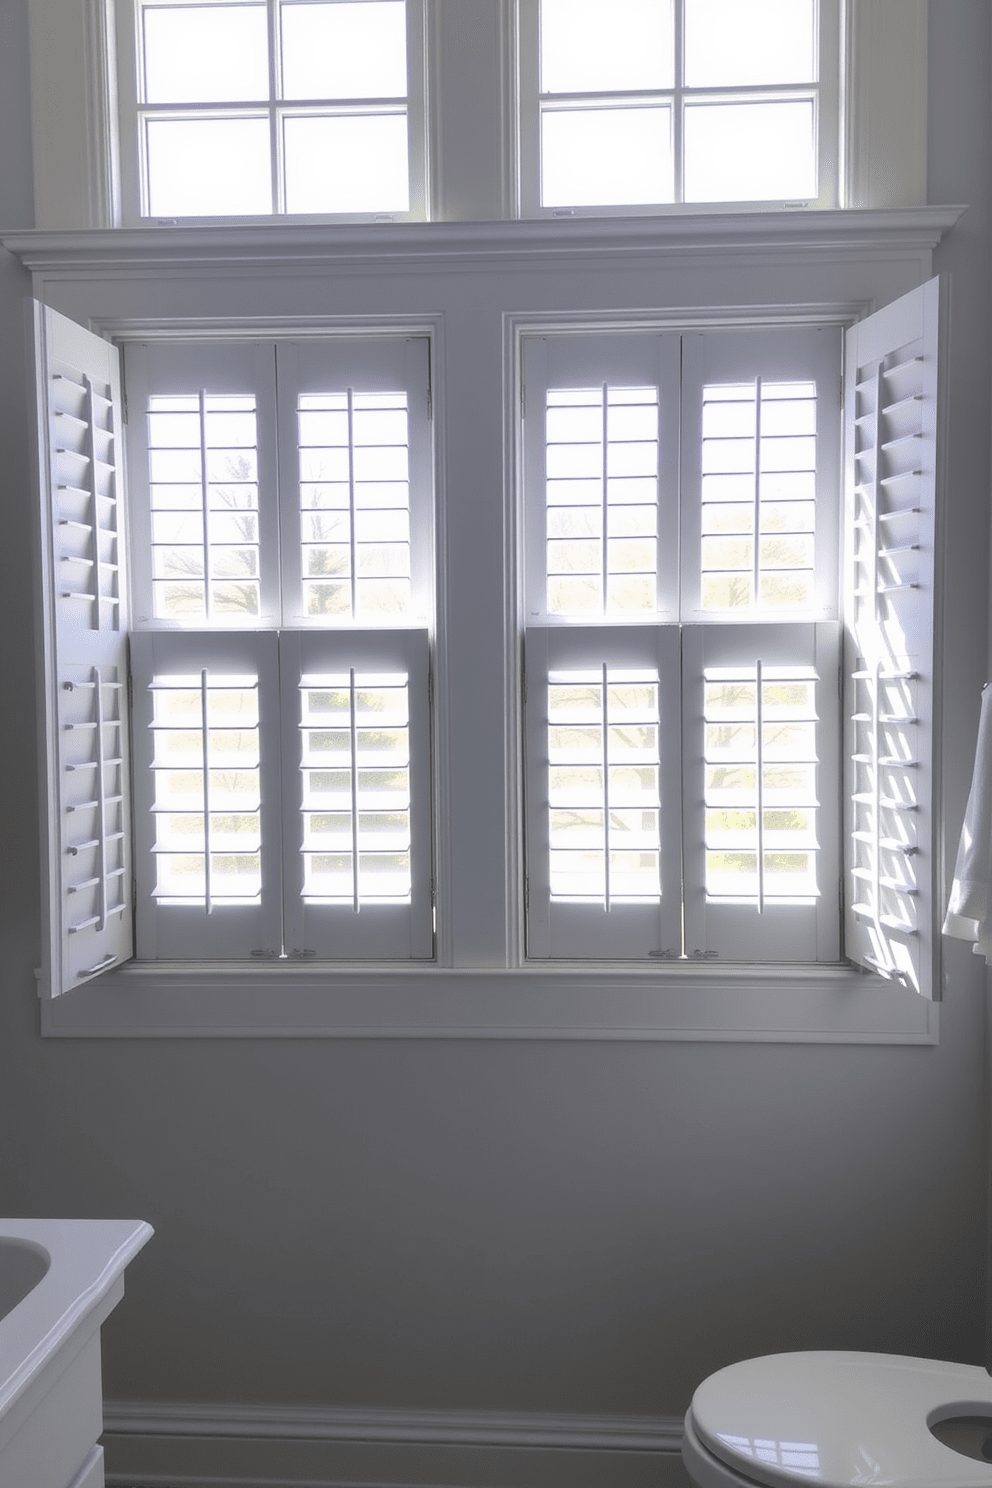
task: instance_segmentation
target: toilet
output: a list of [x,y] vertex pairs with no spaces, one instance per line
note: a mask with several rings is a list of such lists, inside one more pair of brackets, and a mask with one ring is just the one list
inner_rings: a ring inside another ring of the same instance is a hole
[[686,1416],[682,1457],[695,1488],[780,1488],[801,1483],[821,1484],[826,1488],[883,1488],[992,1488],[992,1380],[983,1367],[884,1354],[827,1351],[778,1354],[737,1362],[711,1375],[697,1388]]

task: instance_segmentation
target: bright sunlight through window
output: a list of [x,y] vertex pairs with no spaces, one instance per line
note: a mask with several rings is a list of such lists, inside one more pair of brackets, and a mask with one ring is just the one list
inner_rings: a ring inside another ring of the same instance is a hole
[[817,198],[818,28],[817,0],[540,0],[540,100],[541,204],[548,208],[646,206],[685,202],[806,200]]

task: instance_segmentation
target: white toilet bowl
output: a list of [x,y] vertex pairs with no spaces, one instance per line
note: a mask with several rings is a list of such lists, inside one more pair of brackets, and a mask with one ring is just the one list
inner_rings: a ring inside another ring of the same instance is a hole
[[846,1352],[805,1352],[767,1356],[731,1365],[710,1376],[698,1387],[686,1416],[682,1456],[691,1481],[699,1488],[728,1488],[759,1484],[774,1488],[811,1482],[829,1488],[883,1488],[992,1488],[992,1380],[983,1368],[893,1355]]

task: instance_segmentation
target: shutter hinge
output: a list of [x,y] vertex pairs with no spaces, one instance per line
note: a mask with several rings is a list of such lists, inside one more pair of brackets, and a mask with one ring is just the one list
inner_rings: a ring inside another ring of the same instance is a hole
[[427,685],[428,705],[429,709],[433,709],[434,697],[434,686],[433,667],[429,662],[427,677]]
[[842,665],[839,665],[837,671],[838,698],[842,703],[844,696],[844,670]]
[[432,908],[436,908],[436,883],[433,876],[430,881],[430,900]]
[[524,655],[521,659],[521,667],[520,671],[521,683],[521,700],[523,705],[526,705],[528,693],[527,688],[527,680],[526,659]]
[[430,381],[428,381],[426,398],[427,414],[428,421],[432,421],[433,415],[433,410],[432,389]]
[[529,875],[525,874],[523,881],[523,894],[525,911],[529,912],[530,899],[529,882]]
[[520,415],[521,419],[524,419],[526,415],[526,396],[525,385],[523,381],[521,381],[520,388]]
[[695,949],[690,954],[691,959],[699,960],[710,959],[717,959],[719,954],[715,949]]
[[133,711],[133,674],[128,670],[127,677],[127,700],[129,711]]
[[844,406],[844,381],[842,376],[839,381],[839,407],[842,413],[843,412]]

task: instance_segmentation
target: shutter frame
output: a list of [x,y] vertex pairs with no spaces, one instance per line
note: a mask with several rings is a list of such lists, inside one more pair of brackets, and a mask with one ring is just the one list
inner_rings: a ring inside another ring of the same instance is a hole
[[[941,414],[938,357],[942,309],[940,280],[934,278],[850,328],[846,345],[844,550],[845,602],[845,797],[849,812],[845,835],[845,954],[854,964],[934,998],[939,990],[939,937],[936,924],[937,824],[934,810],[935,710],[934,666],[938,429]],[[869,384],[883,385],[887,376],[892,383],[891,402],[881,405],[889,426],[881,425]]]
[[56,997],[133,956],[128,705],[128,628],[121,451],[122,410],[119,355],[115,347],[37,301],[28,300],[37,447],[35,469],[41,617],[39,625],[42,849],[43,945],[38,989],[43,997]]

